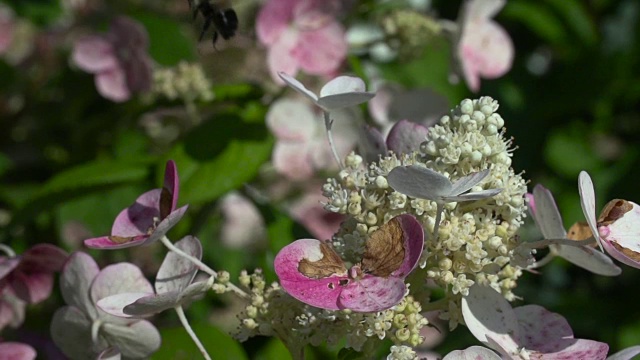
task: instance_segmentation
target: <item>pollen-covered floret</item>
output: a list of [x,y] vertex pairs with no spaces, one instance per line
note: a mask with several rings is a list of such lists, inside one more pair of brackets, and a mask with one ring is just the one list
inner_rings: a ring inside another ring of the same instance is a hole
[[[362,164],[358,161],[349,162],[338,178],[328,180],[323,190],[327,200],[326,210],[349,215],[349,219],[333,239],[335,249],[349,260],[361,258],[367,235],[391,218],[404,213],[413,214],[423,225],[427,234],[421,267],[425,268],[426,277],[444,288],[451,301],[459,302],[460,295],[466,295],[470,286],[479,280],[497,289],[508,299],[514,299],[512,291],[522,270],[509,264],[515,255],[514,251],[519,242],[516,232],[523,222],[526,209],[524,198],[527,182],[511,168],[512,144],[504,135],[504,121],[497,111],[498,103],[487,96],[476,100],[464,100],[448,115],[442,117],[439,123],[430,129],[423,143],[413,153],[398,155],[391,152],[371,164]],[[503,189],[498,195],[481,200],[446,204],[437,234],[433,234],[437,207],[434,201],[406,196],[389,187],[386,177],[393,168],[408,165],[425,166],[446,176],[453,182],[466,175],[487,169],[491,172],[483,182],[472,188],[471,192],[487,189]],[[459,314],[446,315],[454,327]],[[460,309],[457,305],[442,309]]]
[[212,85],[210,81],[206,76],[200,64],[181,61],[176,67],[156,69],[153,74],[154,81],[153,86],[153,93],[157,96],[162,96],[170,100],[180,99],[186,102],[192,102],[197,100],[204,101],[211,101],[214,96],[212,90]]

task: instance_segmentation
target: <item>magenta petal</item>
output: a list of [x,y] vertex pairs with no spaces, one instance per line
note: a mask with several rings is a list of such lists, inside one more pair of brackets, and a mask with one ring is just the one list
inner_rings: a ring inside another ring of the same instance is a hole
[[123,102],[129,100],[131,96],[130,90],[127,86],[127,81],[125,73],[119,65],[95,75],[95,82],[98,93],[105,98],[115,102]]
[[404,234],[404,242],[405,256],[402,265],[390,275],[402,279],[408,275],[416,266],[421,256],[424,245],[424,231],[420,223],[411,215],[405,214],[393,218],[399,221]]
[[120,212],[116,218],[112,227],[111,235],[122,237],[130,237],[142,235],[149,235],[154,226],[154,222],[159,220],[160,214],[159,204],[160,204],[161,189],[153,189],[139,196],[134,204]]
[[84,240],[84,245],[90,248],[97,249],[114,250],[126,248],[144,244],[149,237],[149,235],[139,235],[133,237],[127,241],[121,243],[111,240],[109,236],[105,236],[101,237],[88,239]]
[[32,247],[22,255],[22,262],[21,266],[32,270],[49,272],[60,271],[68,258],[69,254],[62,249],[54,245],[48,244],[37,244]]
[[97,36],[92,36],[79,39],[75,43],[71,57],[73,62],[81,69],[90,73],[99,73],[118,67],[119,65],[112,46],[105,38]]
[[274,268],[280,280],[280,284],[285,291],[295,298],[309,305],[330,310],[339,310],[338,297],[343,288],[339,285],[340,280],[348,280],[346,273],[342,274],[336,274],[329,277],[318,279],[313,279],[305,276],[298,271],[298,267],[301,260],[305,258],[311,261],[317,261],[323,257],[320,248],[321,241],[313,239],[300,239],[282,248],[274,260]]
[[[198,270],[195,264],[189,260],[173,252],[168,252],[158,271],[155,282],[155,289],[158,294],[174,291],[181,292],[187,288],[194,278]],[[202,257],[202,247],[200,241],[195,237],[191,236],[187,236],[175,243],[175,246],[184,252],[200,260]]]
[[348,309],[358,312],[375,312],[388,309],[397,304],[402,300],[406,291],[406,287],[402,279],[394,277],[383,278],[369,275],[365,275],[363,279],[357,280],[353,280],[346,286],[342,290],[339,296],[338,306],[342,309]]
[[173,211],[177,206],[178,197],[179,191],[179,179],[176,165],[173,160],[169,160],[166,164],[164,178],[164,188],[168,190],[172,196],[171,207],[170,211]]
[[397,154],[407,154],[419,150],[420,144],[426,140],[428,130],[425,126],[405,120],[400,120],[392,127],[386,141],[388,149],[393,151]]
[[25,344],[14,342],[4,342],[0,344],[0,354],[2,355],[0,358],[4,360],[32,360],[36,358],[37,354],[35,350],[30,346]]
[[0,256],[0,280],[7,276],[10,273],[20,264],[21,259],[18,257],[12,257]]
[[53,286],[53,274],[51,273],[38,272],[29,274],[21,273],[16,274],[16,276],[12,284],[17,296],[28,303],[33,304],[40,302],[48,298],[51,293]]

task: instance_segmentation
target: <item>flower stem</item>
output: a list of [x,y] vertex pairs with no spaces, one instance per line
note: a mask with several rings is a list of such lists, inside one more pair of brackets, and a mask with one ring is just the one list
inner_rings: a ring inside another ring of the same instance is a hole
[[[180,249],[175,246],[165,235],[160,240],[169,250],[181,256],[195,264],[199,269],[205,272],[214,278],[218,276],[217,272],[215,271],[198,259],[186,253]],[[242,298],[247,299],[251,297],[244,291],[233,284],[229,283],[225,285],[227,285],[231,291],[232,291]]]
[[331,120],[330,115],[328,111],[324,111],[324,119],[327,135],[328,141],[334,157],[339,166],[339,167],[342,171],[343,167],[343,166],[339,156],[338,156],[331,130],[333,122],[333,120]]
[[184,313],[183,309],[180,305],[174,308],[179,318],[181,323],[198,348],[203,356],[207,360],[211,360],[211,358],[207,351],[191,327]]

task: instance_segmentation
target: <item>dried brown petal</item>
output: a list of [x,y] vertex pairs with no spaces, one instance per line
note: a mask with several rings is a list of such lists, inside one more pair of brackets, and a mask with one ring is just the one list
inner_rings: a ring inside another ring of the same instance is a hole
[[311,261],[305,258],[299,261],[298,270],[301,274],[313,279],[318,279],[328,277],[335,274],[338,275],[345,275],[347,270],[341,258],[328,244],[324,242],[320,244],[320,249],[324,257],[316,261]]
[[580,241],[588,239],[592,237],[593,235],[591,231],[587,222],[575,222],[569,229],[567,235],[567,239],[576,241]]
[[640,253],[634,251],[622,246],[616,242],[611,240],[610,244],[617,250],[625,256],[632,260],[636,262],[640,262]]
[[135,238],[133,237],[125,237],[113,235],[112,236],[108,236],[108,239],[117,244],[121,244],[129,242],[133,240]]
[[404,232],[398,219],[392,219],[377,230],[373,232],[367,242],[362,262],[362,269],[367,273],[381,277],[387,277],[401,266],[404,260],[405,255],[404,240]]
[[630,202],[622,199],[614,199],[607,203],[603,209],[598,220],[598,227],[602,226],[606,226],[611,224],[620,218],[626,213],[632,210],[633,206]]

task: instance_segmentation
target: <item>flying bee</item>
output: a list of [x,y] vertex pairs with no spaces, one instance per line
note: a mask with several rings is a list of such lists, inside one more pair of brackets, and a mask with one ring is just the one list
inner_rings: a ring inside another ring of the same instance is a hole
[[238,19],[235,11],[233,8],[215,4],[216,0],[213,1],[209,0],[188,0],[190,7],[193,12],[193,19],[195,20],[199,12],[203,17],[205,21],[198,40],[201,42],[207,30],[213,25],[213,34],[212,41],[214,48],[220,34],[223,39],[227,40],[234,36],[236,31],[238,28]]

